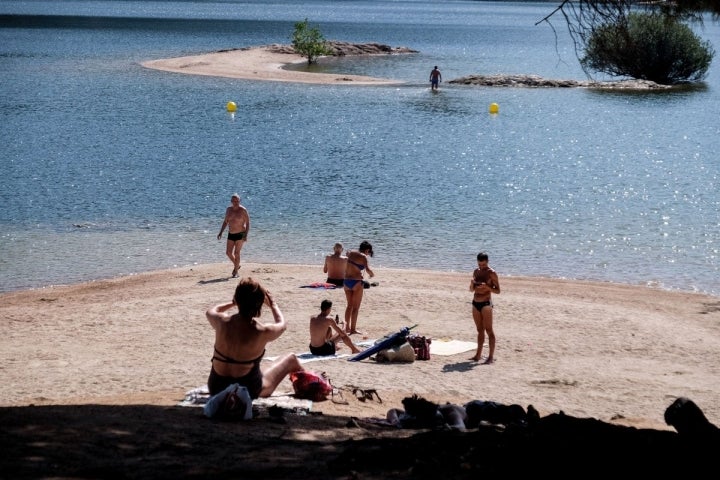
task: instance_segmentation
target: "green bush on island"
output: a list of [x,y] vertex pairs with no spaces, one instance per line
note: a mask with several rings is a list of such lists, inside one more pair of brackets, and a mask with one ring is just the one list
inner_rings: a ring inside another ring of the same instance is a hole
[[296,53],[297,53],[308,59],[308,65],[316,62],[318,57],[332,53],[328,47],[325,38],[317,27],[309,27],[307,17],[304,21],[295,23],[295,28],[292,37],[292,45]]

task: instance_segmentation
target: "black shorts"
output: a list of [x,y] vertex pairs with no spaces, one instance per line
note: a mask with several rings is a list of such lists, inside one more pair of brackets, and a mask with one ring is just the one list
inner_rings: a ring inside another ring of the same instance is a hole
[[334,355],[336,352],[335,344],[331,341],[327,341],[325,344],[320,347],[315,347],[311,345],[309,346],[310,352],[314,355],[326,356],[330,355]]
[[241,241],[245,239],[246,237],[246,232],[244,232],[232,233],[228,232],[227,240],[230,241]]

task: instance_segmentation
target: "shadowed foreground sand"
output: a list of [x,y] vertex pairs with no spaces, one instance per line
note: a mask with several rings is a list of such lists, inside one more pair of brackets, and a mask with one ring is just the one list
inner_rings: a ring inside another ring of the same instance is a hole
[[[12,478],[36,478],[39,471],[80,478],[103,478],[119,471],[134,477],[208,476],[214,472],[231,474],[258,468],[263,478],[300,478],[283,469],[286,461],[302,461],[307,469],[320,469],[320,478],[342,478],[348,472],[332,471],[319,450],[336,459],[344,455],[366,455],[342,442],[354,439],[398,439],[417,432],[363,424],[362,419],[384,418],[389,408],[402,408],[401,400],[414,393],[439,404],[480,400],[535,407],[543,417],[562,411],[568,415],[676,434],[662,419],[666,408],[681,395],[695,401],[712,423],[720,424],[720,298],[622,285],[501,276],[502,294],[495,296],[496,363],[487,367],[468,360],[472,351],[448,356],[432,355],[430,360],[404,364],[326,360],[305,364],[308,369],[326,373],[348,403],[315,402],[309,415],[286,414],[280,420],[264,413],[247,422],[217,423],[204,417],[200,408],[175,406],[189,390],[206,382],[214,337],[203,313],[209,305],[231,299],[236,280],[230,278],[226,263],[181,268],[83,284],[9,293],[0,296],[0,380],[4,388],[0,394],[0,448],[13,454],[2,461],[0,471],[17,473]],[[475,341],[468,287],[471,264],[467,274],[375,268],[377,285],[366,290],[358,326],[370,340],[401,328],[417,324],[414,332],[436,339]],[[287,333],[268,347],[267,356],[307,352],[309,315],[315,314],[322,299],[330,298],[341,315],[346,303],[343,291],[300,287],[325,280],[320,266],[245,263],[240,274],[258,279],[272,291],[290,324]],[[442,432],[435,437],[440,444],[472,444],[486,433],[475,432],[474,440],[449,439],[458,432]],[[379,399],[361,401],[352,394],[353,387],[377,391]],[[277,470],[271,470],[258,455],[270,455]],[[292,387],[286,379],[277,392],[292,393]]]

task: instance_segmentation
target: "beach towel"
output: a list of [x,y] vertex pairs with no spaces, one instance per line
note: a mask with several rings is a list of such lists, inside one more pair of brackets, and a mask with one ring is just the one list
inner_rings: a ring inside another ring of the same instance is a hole
[[[316,355],[309,352],[306,352],[295,354],[301,364],[322,360],[328,360],[339,359],[351,356],[351,353],[336,353],[332,355]],[[354,343],[360,348],[364,348],[374,344],[375,340],[364,340]],[[277,356],[266,356],[262,359],[265,361],[273,361],[277,359]]]
[[327,289],[334,289],[339,288],[335,285],[330,283],[322,282],[314,282],[312,283],[307,285],[303,285],[299,288]]
[[[278,392],[266,398],[259,398],[252,401],[253,407],[266,410],[272,407],[277,407],[299,414],[306,414],[311,411],[313,402],[310,400],[294,398],[293,393],[280,393]],[[201,385],[199,387],[189,390],[182,401],[176,405],[186,407],[204,407],[210,398],[210,396],[207,385]]]
[[449,356],[477,349],[477,343],[457,340],[450,340],[432,339],[432,355]]
[[[329,360],[338,359],[351,356],[348,354],[342,354],[336,353],[332,355],[315,355],[309,352],[303,352],[305,353],[295,354],[301,364],[322,360]],[[263,361],[273,361],[277,359],[277,356],[263,357]]]

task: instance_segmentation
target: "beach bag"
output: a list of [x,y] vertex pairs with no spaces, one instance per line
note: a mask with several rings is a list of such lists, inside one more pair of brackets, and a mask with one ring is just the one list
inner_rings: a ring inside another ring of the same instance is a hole
[[405,342],[401,345],[379,351],[375,357],[375,361],[382,363],[386,362],[391,363],[411,363],[415,361],[416,355],[413,347],[408,342]]
[[414,334],[410,334],[407,338],[408,343],[414,348],[415,354],[417,360],[430,360],[430,349],[431,339],[427,337]]
[[333,393],[333,388],[324,372],[321,374],[307,370],[290,373],[289,378],[292,383],[296,398],[312,400],[313,401],[325,401],[327,397]]
[[208,417],[223,420],[248,420],[252,418],[252,399],[246,387],[240,385],[236,383],[229,386],[221,392],[209,398],[204,407],[204,414]]

